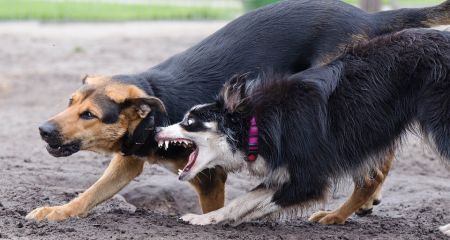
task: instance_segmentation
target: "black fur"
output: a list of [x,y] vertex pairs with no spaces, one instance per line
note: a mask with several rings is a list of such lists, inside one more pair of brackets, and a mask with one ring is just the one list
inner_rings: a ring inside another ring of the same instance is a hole
[[94,101],[102,111],[102,117],[101,121],[107,124],[110,124],[115,123],[118,121],[120,112],[122,108],[113,101],[104,95],[100,94],[96,94],[95,97]]
[[[130,75],[118,75],[113,78],[117,81],[132,84],[140,87],[150,95],[160,98],[167,107],[170,122],[178,122],[189,108],[197,104],[212,101],[223,84],[232,76],[237,73],[250,73],[250,77],[258,75],[261,69],[272,68],[275,73],[289,74],[297,72],[327,61],[341,52],[347,43],[353,42],[363,36],[370,38],[386,32],[393,32],[409,27],[423,27],[430,26],[424,21],[433,20],[435,24],[450,22],[449,12],[450,0],[434,8],[410,9],[396,10],[373,14],[369,14],[357,8],[338,0],[287,0],[253,11],[238,18],[191,48],[170,58],[162,63],[140,74]],[[141,141],[131,136],[130,143]]]
[[[277,189],[272,201],[282,206],[287,206],[304,203],[323,198],[331,183],[345,175],[350,175],[356,178],[367,175],[367,171],[380,164],[378,156],[392,149],[398,142],[403,134],[417,122],[423,135],[429,138],[440,154],[446,159],[450,160],[450,33],[423,29],[412,29],[376,38],[368,42],[359,44],[334,61],[324,66],[310,69],[286,78],[266,75],[252,81],[236,78],[226,85],[214,107],[198,108],[194,110],[205,115],[214,115],[220,132],[239,141],[231,141],[235,148],[245,152],[249,116],[254,116],[258,119],[259,137],[259,152],[272,170],[284,166],[289,171],[290,180]],[[237,108],[245,111],[230,110],[226,99],[238,100]],[[239,123],[233,122],[225,116],[236,113],[240,119]],[[242,95],[242,88],[247,92]]]

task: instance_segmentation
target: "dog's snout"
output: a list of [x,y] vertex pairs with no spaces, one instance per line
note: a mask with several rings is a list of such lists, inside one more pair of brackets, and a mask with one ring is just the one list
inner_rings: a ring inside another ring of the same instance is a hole
[[45,123],[39,127],[39,131],[42,138],[46,141],[47,141],[54,138],[58,136],[58,131],[57,127],[54,123],[50,122],[47,122]]

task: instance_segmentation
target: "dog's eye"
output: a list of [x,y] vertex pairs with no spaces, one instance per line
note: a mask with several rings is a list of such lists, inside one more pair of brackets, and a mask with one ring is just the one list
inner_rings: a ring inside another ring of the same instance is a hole
[[191,125],[195,122],[193,118],[188,118],[186,122],[188,126]]
[[96,116],[89,111],[84,111],[84,112],[80,114],[80,118],[86,120],[90,120],[96,118]]

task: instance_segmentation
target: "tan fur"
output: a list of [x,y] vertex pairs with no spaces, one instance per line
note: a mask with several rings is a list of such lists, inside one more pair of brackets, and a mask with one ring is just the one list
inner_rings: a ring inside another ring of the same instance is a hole
[[117,103],[121,103],[125,102],[126,99],[135,98],[139,98],[147,96],[147,95],[144,91],[137,87],[132,85],[128,85],[117,83],[113,83],[106,86],[105,87],[105,95]]
[[357,44],[358,43],[369,40],[369,36],[367,34],[361,33],[359,34],[352,34],[350,44],[346,43],[347,44],[341,44],[337,46],[335,51],[325,54],[320,58],[318,62],[317,62],[312,65],[322,66],[327,64],[333,61],[334,60],[344,52],[345,52],[349,45]]
[[322,224],[344,224],[348,217],[349,217],[356,211],[369,203],[369,201],[372,206],[373,201],[381,191],[381,187],[391,167],[392,162],[395,156],[393,151],[386,156],[383,166],[376,170],[373,177],[366,177],[363,186],[359,186],[356,184],[353,192],[350,198],[346,201],[337,209],[331,212],[327,211],[320,211],[313,214],[308,220],[311,221],[318,222]]
[[95,85],[103,85],[111,81],[112,80],[111,77],[105,76],[94,76],[84,75],[86,76],[82,77],[82,81],[84,84]]
[[50,221],[60,221],[72,217],[86,217],[90,210],[98,204],[110,198],[128,184],[133,179],[141,173],[143,169],[144,161],[142,160],[131,157],[124,157],[117,154],[113,159],[101,178],[93,185],[79,196],[68,203],[61,206],[45,207],[37,208],[27,215],[27,219],[35,219],[36,221],[40,221],[46,219]]
[[[132,132],[151,109],[141,108],[133,106],[122,111],[117,122],[112,124],[106,124],[97,119],[86,121],[80,119],[80,113],[88,110],[100,118],[103,114],[102,110],[95,102],[95,96],[99,94],[105,95],[117,103],[121,103],[129,99],[144,98],[155,100],[146,95],[144,91],[135,86],[112,82],[111,77],[85,77],[86,84],[72,95],[70,104],[68,108],[51,119],[58,124],[61,134],[64,138],[65,144],[76,139],[81,139],[81,150],[115,153],[114,158],[99,180],[78,197],[66,204],[59,206],[37,208],[28,214],[26,218],[40,221],[46,219],[52,221],[61,221],[73,217],[85,217],[92,208],[110,198],[124,187],[142,172],[144,162],[154,163],[161,162],[165,165],[171,165],[176,167],[170,169],[175,173],[187,163],[187,159],[157,159],[153,156],[143,159],[135,157],[121,155],[119,141],[126,132]],[[223,207],[225,183],[227,175],[221,168],[203,171],[191,183],[198,194],[203,212],[209,212]]]
[[67,109],[53,117],[52,121],[56,122],[60,127],[60,134],[65,137],[66,142],[70,142],[74,139],[82,139],[82,149],[87,150],[105,152],[110,152],[116,142],[126,133],[129,122],[130,119],[123,115],[119,116],[119,121],[113,124],[104,124],[98,119],[87,121],[80,120],[79,114],[87,110],[91,111],[94,114],[100,118],[103,114],[102,109],[93,102],[91,98],[83,98],[86,96],[83,93],[79,92],[74,94],[72,98],[73,100],[71,105]]

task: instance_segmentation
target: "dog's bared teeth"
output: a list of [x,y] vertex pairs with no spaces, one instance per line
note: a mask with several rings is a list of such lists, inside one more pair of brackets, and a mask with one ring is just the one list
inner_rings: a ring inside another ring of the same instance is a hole
[[165,150],[167,150],[169,146],[169,141],[165,140],[167,141],[164,141],[164,146]]
[[163,141],[159,140],[161,141],[158,141],[158,148],[162,148],[163,144]]
[[181,174],[183,171],[184,170],[178,169],[178,175],[182,175]]

